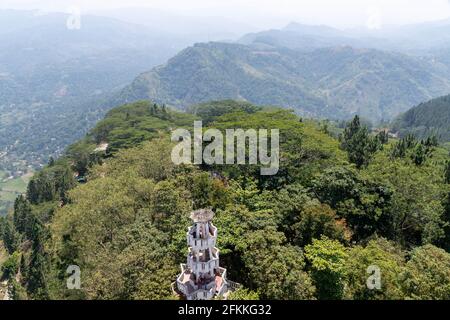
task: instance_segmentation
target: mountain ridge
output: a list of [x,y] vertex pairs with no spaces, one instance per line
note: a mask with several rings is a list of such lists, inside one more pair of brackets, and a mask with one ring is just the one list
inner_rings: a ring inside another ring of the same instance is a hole
[[234,99],[247,101],[260,105],[277,105],[294,109],[304,116],[338,118],[348,118],[357,113],[373,121],[389,120],[419,103],[450,92],[450,77],[446,74],[447,67],[442,64],[393,52],[386,52],[374,49],[362,49],[344,46],[321,48],[308,53],[287,48],[213,42],[196,44],[184,50],[164,64],[140,75],[116,97],[115,104],[125,103],[143,99],[149,99],[184,109],[191,105],[211,100]]

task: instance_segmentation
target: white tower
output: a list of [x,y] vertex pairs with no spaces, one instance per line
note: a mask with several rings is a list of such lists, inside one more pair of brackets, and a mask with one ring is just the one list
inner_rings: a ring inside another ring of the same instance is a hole
[[228,290],[228,282],[226,278],[226,269],[219,267],[219,251],[216,247],[217,229],[211,222],[214,215],[213,211],[204,209],[191,212],[191,218],[194,222],[193,226],[189,228],[187,234],[188,250],[187,263],[181,265],[182,272],[178,277],[176,283],[176,287],[179,293],[187,300],[206,300],[214,298],[216,296],[223,296]]

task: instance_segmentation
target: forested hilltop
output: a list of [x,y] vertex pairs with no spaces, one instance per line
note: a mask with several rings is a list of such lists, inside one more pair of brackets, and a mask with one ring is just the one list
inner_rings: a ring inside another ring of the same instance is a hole
[[[188,215],[193,209],[212,208],[216,213],[214,223],[219,230],[218,241],[222,265],[228,269],[228,278],[242,284],[243,288],[232,294],[231,299],[450,299],[450,165],[448,151],[440,147],[434,137],[418,140],[411,136],[392,142],[384,132],[377,135],[370,134],[357,117],[350,121],[338,139],[328,123],[302,119],[289,110],[254,106],[248,103],[229,101],[207,103],[192,107],[190,113],[175,112],[162,105],[141,101],[114,109],[82,140],[68,148],[64,156],[51,162],[30,181],[26,196],[16,199],[14,212],[0,221],[0,233],[8,256],[1,266],[2,278],[8,281],[12,299],[172,299],[171,286],[187,253],[185,233],[191,222]],[[260,176],[259,166],[212,166],[174,165],[170,157],[173,145],[169,133],[177,127],[192,130],[194,119],[203,119],[205,129],[258,128],[279,129],[281,146],[280,171],[276,176]],[[81,267],[81,290],[66,290],[66,271],[69,264]],[[370,265],[378,266],[382,274],[382,290],[369,290],[366,285]]]
[[436,135],[441,141],[450,142],[450,95],[441,97],[422,103],[399,116],[393,123],[393,130],[398,131],[400,135],[413,134],[422,138],[432,135]]

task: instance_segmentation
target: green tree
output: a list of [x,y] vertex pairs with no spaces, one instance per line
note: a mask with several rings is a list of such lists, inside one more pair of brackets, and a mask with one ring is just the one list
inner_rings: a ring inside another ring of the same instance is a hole
[[167,234],[156,229],[148,218],[141,217],[133,223],[125,226],[118,232],[112,243],[111,247],[97,249],[97,256],[90,258],[82,253],[81,260],[83,271],[83,290],[89,299],[124,299],[155,300],[172,298],[171,285],[179,271],[179,267],[170,251],[170,244]]
[[421,165],[425,160],[432,150],[432,143],[430,139],[428,142],[419,142],[414,135],[408,134],[394,145],[391,151],[390,155],[392,159],[399,158],[405,158],[409,154],[411,158],[416,165]]
[[8,219],[5,219],[4,223],[3,232],[3,240],[4,246],[8,252],[9,254],[13,254],[19,247],[21,241],[21,237],[19,233],[15,230],[13,222]]
[[13,254],[9,256],[7,260],[3,262],[0,269],[1,273],[0,279],[11,279],[15,277],[19,269],[20,255],[20,253],[16,252],[13,253]]
[[257,292],[251,291],[247,289],[243,288],[240,288],[235,291],[231,292],[228,297],[227,300],[239,300],[243,301],[260,300],[259,295]]
[[427,156],[426,151],[423,145],[424,144],[419,143],[415,148],[411,156],[414,163],[418,166],[422,165],[425,161]]
[[450,160],[448,160],[445,162],[444,171],[444,179],[445,183],[450,184]]
[[3,239],[4,235],[4,233],[6,221],[5,217],[1,216],[0,217],[0,239]]
[[42,228],[44,228],[38,224],[34,225],[33,235],[30,261],[28,269],[27,280],[27,290],[34,298],[39,299],[47,299],[49,298],[47,277],[45,276],[48,274],[47,265],[47,258],[46,254],[44,250],[43,237],[44,233]]
[[404,158],[406,155],[407,148],[406,147],[405,141],[402,139],[401,140],[394,144],[390,154],[391,158]]
[[29,239],[31,239],[31,235],[33,226],[35,222],[31,207],[28,201],[21,195],[15,200],[13,218],[15,229],[19,232],[24,234]]
[[403,289],[407,297],[411,299],[428,300],[450,300],[450,254],[441,249],[431,245],[425,245],[425,246],[414,249],[412,253],[411,259],[407,262],[405,271],[402,275],[403,285]]
[[326,169],[312,181],[313,186],[312,189],[322,203],[328,204],[335,210],[339,218],[344,218],[347,224],[351,229],[354,240],[360,240],[371,236],[375,233],[388,237],[391,236],[393,227],[390,212],[390,208],[392,200],[392,191],[387,185],[368,179],[362,175],[362,171],[357,171],[343,166]]
[[305,255],[309,263],[313,280],[317,288],[318,293],[318,298],[324,300],[331,300],[342,299],[344,295],[345,263],[348,257],[347,249],[337,241],[328,239],[328,238],[324,236],[319,240],[313,240],[312,244],[305,247]]
[[[404,298],[402,291],[399,274],[403,271],[404,261],[404,254],[395,244],[379,237],[379,239],[371,240],[365,247],[359,246],[355,246],[349,250],[349,256],[346,262],[346,276],[345,296],[347,299],[360,300],[396,300]],[[367,271],[370,266],[377,268],[379,272],[381,289],[367,287],[367,281],[370,275]]]
[[10,279],[8,283],[9,285],[8,287],[10,295],[12,300],[28,300],[28,296],[25,288],[13,278],[11,279]]
[[265,230],[261,230],[248,234],[248,241],[243,258],[245,265],[248,270],[251,281],[251,288],[256,288],[260,294],[262,299],[299,300],[305,300],[314,299],[315,292],[315,288],[309,275],[303,271],[305,264],[303,254],[300,248],[291,246],[282,246],[283,236],[271,228]]
[[389,140],[389,135],[388,131],[384,130],[383,130],[379,132],[376,137],[380,144],[383,145],[388,144]]
[[342,137],[341,146],[343,150],[347,151],[350,162],[354,163],[359,168],[367,166],[371,159],[373,155],[379,148],[379,143],[377,139],[370,137],[367,127],[361,125],[359,117],[355,116],[353,120],[347,125],[345,129]]
[[292,238],[292,242],[296,245],[303,247],[312,243],[313,239],[320,238],[323,234],[329,238],[342,241],[348,241],[351,237],[351,231],[346,226],[345,220],[341,219],[338,219],[335,212],[327,205],[322,204],[317,201],[311,201],[304,205],[303,211],[300,211],[294,219],[293,224],[288,228],[291,230]]
[[[429,243],[438,244],[445,236],[445,220],[442,200],[445,195],[445,189],[439,172],[436,167],[429,165],[419,167],[404,160],[389,161],[387,155],[380,155],[364,173],[367,178],[374,181],[375,185],[382,184],[387,185],[390,192],[390,198],[382,212],[385,219],[383,224],[389,228],[378,228],[378,235],[397,242],[405,248]],[[375,213],[381,214],[378,209]],[[379,208],[382,203],[377,204]]]

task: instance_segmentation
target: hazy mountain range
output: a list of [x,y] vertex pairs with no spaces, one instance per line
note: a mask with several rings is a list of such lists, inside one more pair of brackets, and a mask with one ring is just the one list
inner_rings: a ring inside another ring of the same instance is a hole
[[433,55],[441,49],[450,47],[450,19],[440,21],[401,26],[386,26],[379,30],[375,29],[358,28],[342,30],[327,26],[312,26],[294,22],[279,30],[268,30],[254,33],[250,33],[240,38],[239,42],[244,44],[257,43],[267,44],[273,46],[304,50],[343,45],[347,45],[360,48],[373,48],[381,50],[396,51],[408,54],[424,55],[429,54]]
[[22,159],[35,164],[45,162],[50,154],[58,154],[67,145],[83,135],[104,113],[100,103],[113,92],[130,83],[137,74],[164,62],[183,48],[192,43],[180,36],[169,35],[161,32],[155,32],[149,27],[133,24],[110,18],[83,15],[80,30],[67,29],[68,14],[53,13],[49,14],[41,14],[35,11],[19,11],[7,10],[0,13],[0,151],[7,151],[7,155],[0,159],[0,165],[7,166]]
[[[110,17],[82,15],[81,30],[69,30],[66,26],[68,14],[43,14],[33,11],[0,11],[0,168],[15,170],[31,163],[36,166],[47,161],[49,155],[58,154],[70,143],[79,138],[103,116],[106,111],[122,103],[148,98],[181,109],[197,103],[220,99],[236,99],[264,105],[278,105],[295,109],[298,113],[306,116],[345,119],[357,113],[374,122],[392,119],[416,104],[450,93],[450,49],[449,40],[450,22],[444,21],[411,26],[386,28],[379,31],[357,30],[340,30],[325,26],[314,26],[292,23],[281,29],[238,35],[241,30],[252,30],[252,26],[238,25],[226,21],[207,19],[196,22],[185,17],[172,26],[169,20],[177,18],[134,9],[132,20],[126,10],[109,12]],[[193,43],[208,40],[227,39],[227,42]]]

